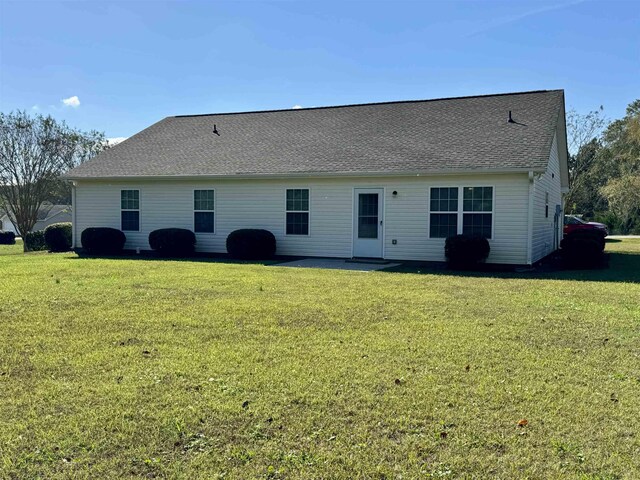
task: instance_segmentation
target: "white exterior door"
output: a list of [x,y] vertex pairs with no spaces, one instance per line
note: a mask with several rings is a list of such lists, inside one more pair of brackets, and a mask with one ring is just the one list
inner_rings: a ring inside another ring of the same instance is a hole
[[383,254],[383,221],[384,201],[383,196],[384,190],[381,188],[374,188],[370,189],[354,189],[354,210],[353,257],[359,257],[382,258]]

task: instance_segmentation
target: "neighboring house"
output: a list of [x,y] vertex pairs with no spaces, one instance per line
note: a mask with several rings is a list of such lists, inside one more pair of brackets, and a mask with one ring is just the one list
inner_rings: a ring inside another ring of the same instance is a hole
[[10,220],[6,212],[0,210],[0,231],[11,232],[12,232],[17,235],[18,234],[17,230],[13,224]]
[[[72,207],[69,205],[58,205],[46,204],[41,206],[38,212],[38,220],[31,231],[43,230],[48,226],[54,223],[68,222],[72,222]],[[6,212],[0,212],[0,219],[1,225],[0,230],[11,231],[17,235],[19,234],[16,227],[11,222]]]
[[55,223],[66,223],[72,221],[72,205],[43,205],[38,212],[38,220],[31,231],[43,230],[48,226]]
[[79,236],[86,227],[102,226],[123,229],[127,238],[126,248],[148,249],[148,234],[157,228],[178,227],[196,231],[198,251],[224,252],[228,233],[239,228],[265,228],[277,236],[277,254],[331,257],[373,257],[403,260],[444,260],[444,238],[457,233],[476,233],[488,237],[491,248],[489,263],[531,264],[557,249],[562,229],[562,194],[568,190],[566,127],[563,90],[555,90],[419,101],[408,101],[289,110],[168,117],[69,172],[66,177],[73,181],[74,245],[80,247]]

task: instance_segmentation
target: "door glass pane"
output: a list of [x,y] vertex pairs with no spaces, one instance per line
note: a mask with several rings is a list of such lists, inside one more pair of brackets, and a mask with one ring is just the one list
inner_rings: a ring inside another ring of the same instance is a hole
[[370,238],[374,239],[378,238],[378,194],[374,193],[360,193],[358,199],[358,238]]

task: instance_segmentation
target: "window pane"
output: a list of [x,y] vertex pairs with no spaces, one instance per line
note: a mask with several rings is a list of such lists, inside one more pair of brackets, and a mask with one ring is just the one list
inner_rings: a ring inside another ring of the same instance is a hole
[[214,212],[194,212],[194,231],[200,233],[214,233]]
[[309,189],[288,189],[286,192],[286,211],[309,211]]
[[292,213],[286,213],[286,235],[308,235],[309,229],[309,213],[305,212],[296,212]]
[[139,231],[139,211],[121,211],[121,229],[124,231]]
[[463,197],[463,210],[466,211],[478,212],[487,211],[492,211],[493,193],[493,187],[465,187]]
[[121,190],[121,209],[139,209],[139,190]]
[[358,220],[358,238],[370,238],[374,239],[378,238],[378,216],[360,216]]
[[458,187],[451,187],[449,188],[431,188],[431,193],[430,210],[434,212],[443,211],[441,212],[453,211],[457,211],[458,207]]
[[491,223],[492,225],[492,214],[478,213],[480,214],[464,214],[463,219],[463,234],[480,235],[486,238],[491,238],[492,234]]
[[371,194],[359,194],[359,208],[358,212],[359,216],[378,216],[378,194],[373,193]]
[[214,190],[195,190],[194,193],[194,210],[208,210],[212,211],[215,209],[214,200]]
[[430,238],[447,238],[457,234],[457,214],[430,214]]

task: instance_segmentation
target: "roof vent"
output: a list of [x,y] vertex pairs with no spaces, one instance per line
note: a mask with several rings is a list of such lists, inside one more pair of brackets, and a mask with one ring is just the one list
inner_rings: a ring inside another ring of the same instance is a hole
[[[516,123],[512,118],[512,112],[513,111],[509,110],[508,119],[508,123]],[[215,129],[215,126],[214,127]]]
[[214,124],[214,127],[212,133],[216,134],[216,135],[220,136],[220,134],[217,129],[216,124]]

